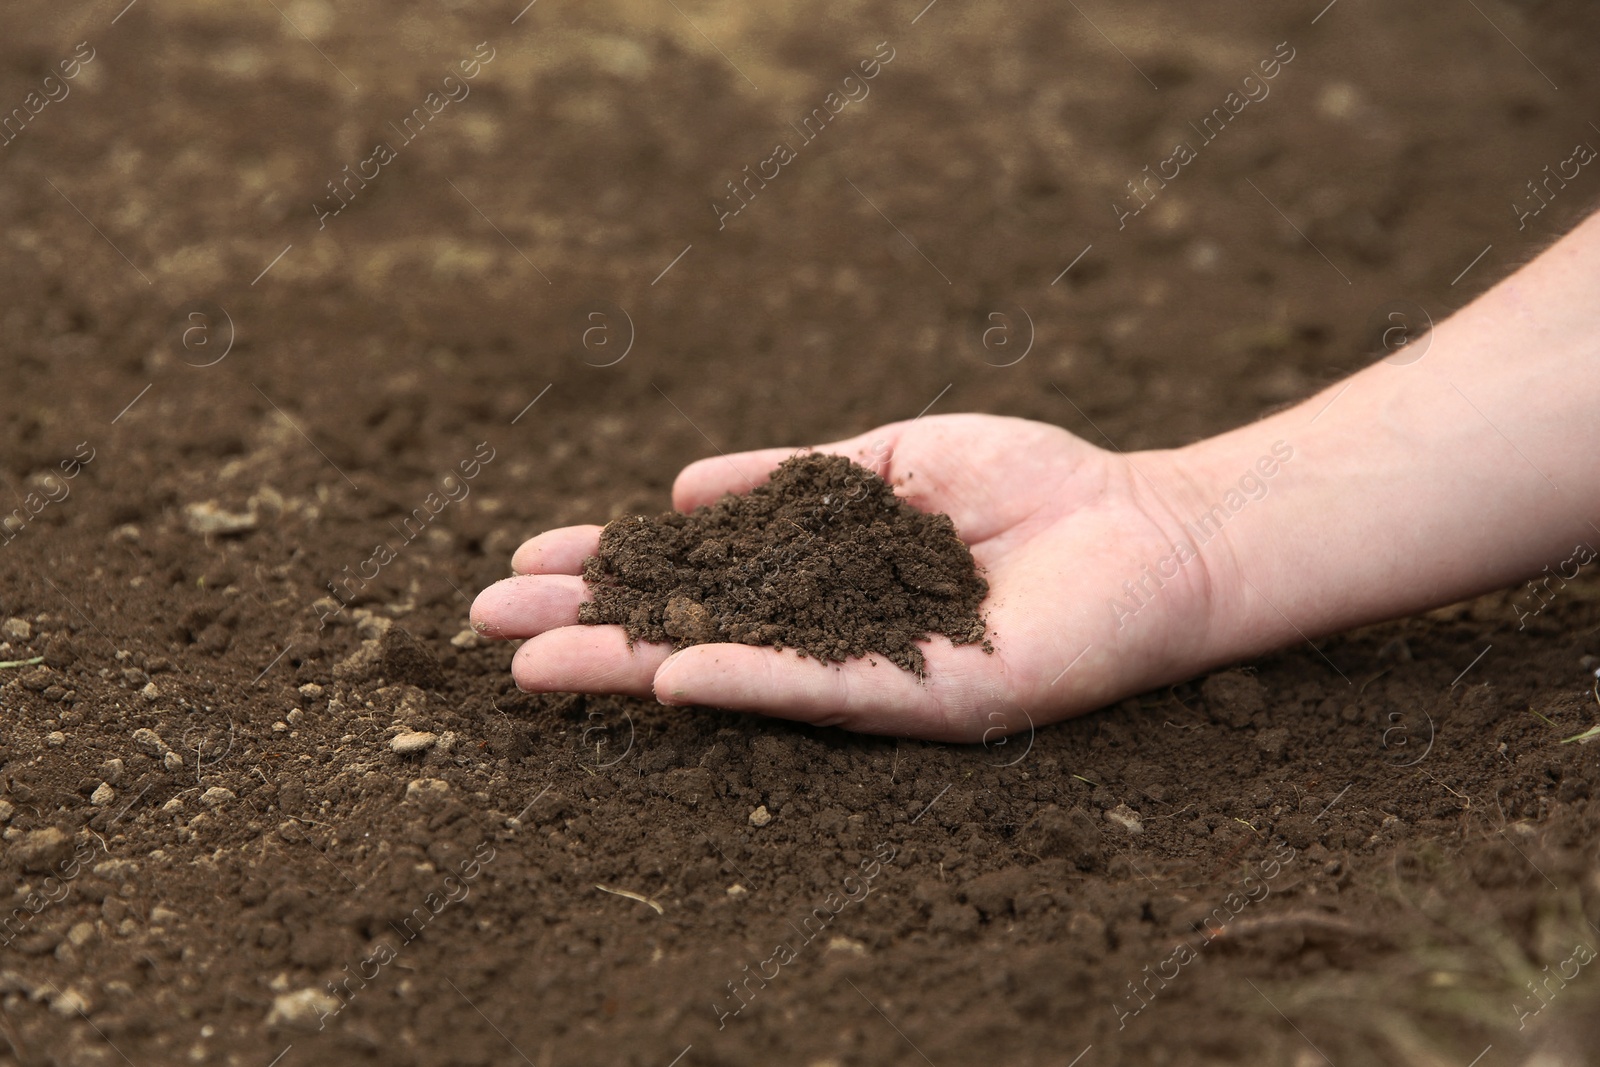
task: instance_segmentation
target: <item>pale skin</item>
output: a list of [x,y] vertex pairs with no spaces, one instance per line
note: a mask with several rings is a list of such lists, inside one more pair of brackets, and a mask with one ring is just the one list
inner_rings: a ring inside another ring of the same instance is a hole
[[[621,693],[680,706],[715,706],[865,732],[971,743],[1062,719],[1283,646],[1473,597],[1548,571],[1567,573],[1600,546],[1600,226],[1599,214],[1434,330],[1420,359],[1406,350],[1266,419],[1180,449],[1122,453],[1095,446],[1053,425],[985,415],[928,416],[817,447],[873,466],[914,506],[949,513],[991,585],[983,607],[995,652],[936,638],[922,642],[928,673],[922,680],[877,658],[829,664],[764,647],[712,643],[681,649],[627,641],[621,627],[577,625],[584,559],[597,551],[600,526],[556,528],[525,542],[513,556],[513,576],[480,593],[472,609],[473,626],[487,637],[525,640],[514,656],[513,676],[524,691]],[[749,489],[796,449],[779,448],[704,459],[685,468],[674,485],[673,505],[683,511]],[[1202,540],[1194,534],[1196,520],[1217,514]]]

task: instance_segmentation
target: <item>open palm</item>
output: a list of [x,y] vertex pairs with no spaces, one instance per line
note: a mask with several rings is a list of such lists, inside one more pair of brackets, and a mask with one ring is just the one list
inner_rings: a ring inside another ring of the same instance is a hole
[[[663,703],[736,709],[865,732],[964,742],[985,740],[1086,711],[1156,684],[1176,680],[1207,664],[1203,645],[1210,586],[1206,560],[1193,558],[1157,587],[1144,569],[1171,555],[1179,524],[1174,504],[1190,491],[1166,452],[1125,455],[1103,451],[1056,427],[1020,419],[953,414],[894,424],[816,450],[845,455],[879,472],[911,505],[949,514],[991,586],[983,607],[993,654],[937,636],[920,642],[928,670],[923,680],[876,657],[831,664],[773,648],[722,643],[683,648],[629,642],[621,626],[578,626],[578,606],[589,598],[581,577],[584,560],[597,552],[600,526],[567,527],[546,532],[523,544],[513,557],[513,576],[482,592],[472,607],[473,625],[485,637],[526,640],[514,656],[513,677],[524,690],[616,693],[657,698]],[[771,449],[705,459],[685,468],[674,485],[674,506],[685,511],[757,485],[795,449]],[[1144,579],[1144,588],[1131,598],[1123,583]]]

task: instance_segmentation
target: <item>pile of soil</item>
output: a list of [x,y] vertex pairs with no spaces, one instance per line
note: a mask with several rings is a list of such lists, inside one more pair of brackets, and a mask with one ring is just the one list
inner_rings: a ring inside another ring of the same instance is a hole
[[676,512],[614,520],[602,531],[599,554],[586,560],[585,579],[595,598],[580,608],[581,623],[624,625],[631,640],[689,645],[714,642],[767,645],[834,662],[876,653],[921,677],[925,658],[914,642],[937,633],[960,645],[984,640],[985,625],[977,610],[989,588],[948,515],[923,513],[895,495],[892,486],[872,471],[841,456],[800,453],[779,465],[768,483],[687,514]]

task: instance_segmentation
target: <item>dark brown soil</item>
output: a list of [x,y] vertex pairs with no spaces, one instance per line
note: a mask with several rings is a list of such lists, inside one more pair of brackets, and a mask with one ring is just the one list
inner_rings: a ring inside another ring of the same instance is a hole
[[[1175,446],[1253,418],[1373,360],[1372,314],[1403,300],[1438,320],[1534,255],[1600,196],[1595,166],[1536,201],[1527,186],[1598,138],[1600,6],[1578,0],[1013,5],[640,3],[126,0],[94,5],[12,0],[0,14],[0,115],[31,115],[0,155],[0,477],[11,518],[0,537],[0,663],[0,700],[0,1065],[493,1065],[1083,1067],[1252,1064],[1581,1065],[1600,1047],[1600,897],[1600,744],[1562,743],[1599,721],[1600,588],[1593,571],[1283,652],[985,748],[903,742],[645,701],[519,694],[506,646],[477,643],[467,607],[535,531],[661,510],[683,464],[722,451],[831,441],[922,412],[981,411],[1043,419],[1119,449]],[[1294,60],[1120,230],[1130,180],[1156,167],[1284,41]],[[399,127],[481,43],[493,60],[411,140]],[[881,51],[871,89],[806,142],[791,129]],[[731,217],[729,182],[761,169],[783,138],[799,152]],[[382,140],[399,151],[364,187],[353,176]]]
[[780,465],[767,482],[692,512],[618,518],[602,530],[599,554],[586,560],[584,577],[594,599],[580,607],[581,623],[624,625],[631,640],[688,645],[723,641],[786,648],[832,663],[875,653],[921,676],[925,658],[915,642],[940,633],[958,644],[983,641],[985,625],[977,610],[988,589],[948,515],[924,513],[897,497],[892,486],[876,473],[842,456],[799,454]]

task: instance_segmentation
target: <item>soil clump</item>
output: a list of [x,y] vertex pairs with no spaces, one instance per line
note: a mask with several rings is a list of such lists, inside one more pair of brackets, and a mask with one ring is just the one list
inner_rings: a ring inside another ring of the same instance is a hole
[[896,496],[891,485],[870,470],[841,456],[807,453],[785,460],[766,484],[690,512],[614,520],[602,531],[599,554],[588,559],[584,576],[594,598],[579,610],[583,624],[623,624],[631,640],[689,645],[714,642],[766,645],[833,662],[874,654],[922,676],[926,664],[916,641],[937,633],[960,645],[984,640],[985,624],[978,611],[988,587],[948,515],[922,512]]

